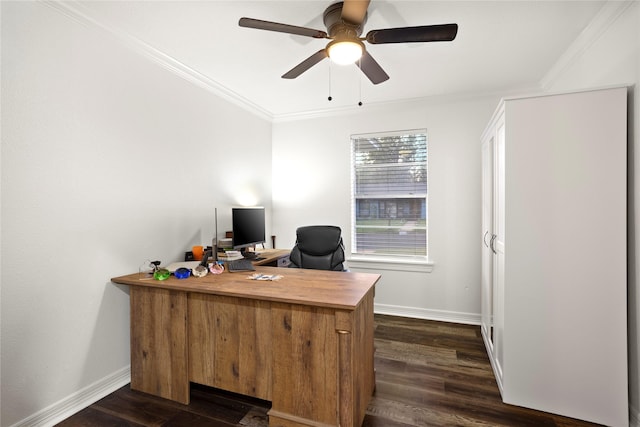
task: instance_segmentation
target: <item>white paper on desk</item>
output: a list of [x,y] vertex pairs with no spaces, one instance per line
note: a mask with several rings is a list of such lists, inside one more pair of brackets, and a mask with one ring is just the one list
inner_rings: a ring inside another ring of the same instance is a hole
[[258,273],[256,273],[249,276],[248,277],[249,279],[263,281],[273,281],[281,279],[284,276],[280,275],[269,275]]

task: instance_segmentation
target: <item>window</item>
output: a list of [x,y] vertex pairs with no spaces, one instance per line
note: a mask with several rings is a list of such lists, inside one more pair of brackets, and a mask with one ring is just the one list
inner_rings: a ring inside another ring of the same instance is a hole
[[426,129],[377,134],[353,135],[351,139],[352,145],[352,254],[412,259],[419,258],[426,259],[427,253],[427,142]]

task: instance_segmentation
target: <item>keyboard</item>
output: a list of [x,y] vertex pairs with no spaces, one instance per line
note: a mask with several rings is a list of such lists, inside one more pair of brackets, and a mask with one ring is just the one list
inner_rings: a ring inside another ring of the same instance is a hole
[[255,271],[252,261],[248,259],[240,259],[227,262],[227,267],[230,272],[251,271]]

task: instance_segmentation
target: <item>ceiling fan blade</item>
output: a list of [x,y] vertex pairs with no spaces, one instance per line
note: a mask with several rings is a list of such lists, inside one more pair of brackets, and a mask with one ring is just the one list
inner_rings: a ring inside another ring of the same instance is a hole
[[371,0],[344,0],[341,15],[342,19],[352,24],[360,25],[364,22],[369,4]]
[[239,26],[244,27],[292,34],[316,38],[327,38],[328,34],[324,31],[309,28],[290,25],[244,17],[239,19]]
[[289,79],[294,79],[324,59],[328,57],[327,49],[322,49],[309,57],[293,68],[282,76],[282,78]]
[[398,28],[374,30],[368,32],[366,38],[367,42],[374,44],[394,43],[417,42],[451,41],[455,39],[458,29],[458,24],[445,24],[441,25],[436,25]]
[[360,68],[373,84],[378,84],[383,82],[389,79],[389,76],[368,52],[365,50],[362,56],[359,61],[356,61],[356,65]]

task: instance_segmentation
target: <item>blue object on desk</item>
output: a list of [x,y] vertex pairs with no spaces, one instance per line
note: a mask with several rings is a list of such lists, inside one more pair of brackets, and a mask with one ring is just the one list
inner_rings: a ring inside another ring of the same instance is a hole
[[174,273],[175,277],[179,279],[185,279],[189,277],[190,277],[191,271],[190,269],[186,268],[182,267],[184,268],[178,268]]

